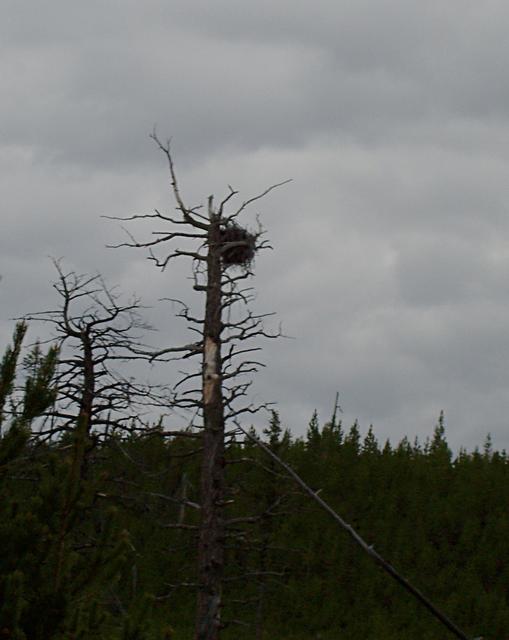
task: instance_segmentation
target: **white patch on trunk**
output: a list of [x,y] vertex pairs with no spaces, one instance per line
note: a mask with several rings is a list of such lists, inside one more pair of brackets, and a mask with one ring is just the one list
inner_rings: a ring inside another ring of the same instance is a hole
[[219,375],[217,369],[217,359],[218,345],[211,337],[207,336],[205,341],[204,356],[204,370],[203,389],[204,403],[209,404],[213,397],[213,393],[215,385],[219,379]]

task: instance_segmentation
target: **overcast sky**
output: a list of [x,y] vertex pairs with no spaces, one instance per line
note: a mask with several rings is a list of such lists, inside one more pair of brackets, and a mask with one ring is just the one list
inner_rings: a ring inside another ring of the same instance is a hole
[[[278,181],[293,177],[293,182],[261,201],[245,222],[259,212],[275,251],[259,255],[256,264],[257,311],[275,311],[290,339],[271,342],[264,351],[267,367],[256,378],[256,399],[277,401],[283,422],[297,434],[303,433],[314,407],[327,420],[338,390],[347,425],[357,417],[364,433],[371,422],[380,440],[430,435],[441,408],[445,411],[449,443],[474,448],[491,432],[496,448],[509,447],[509,164],[509,4],[500,1],[322,0],[301,3],[288,0],[143,0],[36,1],[3,0],[0,10],[0,150],[1,234],[0,337],[6,345],[16,316],[54,306],[54,271],[48,256],[64,257],[66,267],[83,272],[101,271],[109,282],[155,306],[161,296],[192,298],[185,267],[158,273],[141,252],[106,249],[104,244],[123,239],[121,228],[99,216],[173,210],[165,161],[147,136],[156,124],[161,137],[171,136],[183,196],[191,206],[205,201],[209,193],[224,194],[229,183],[247,197]],[[153,339],[164,346],[179,334],[168,306],[147,312],[160,331]]]

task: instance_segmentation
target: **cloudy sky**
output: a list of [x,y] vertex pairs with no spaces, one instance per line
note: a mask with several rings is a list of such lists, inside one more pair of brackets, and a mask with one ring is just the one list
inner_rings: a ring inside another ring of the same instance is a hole
[[364,432],[372,422],[380,439],[430,435],[440,410],[444,408],[450,444],[475,447],[491,432],[496,446],[509,448],[509,76],[507,72],[509,5],[500,1],[318,0],[298,3],[290,0],[144,0],[35,1],[3,0],[0,11],[0,156],[1,230],[0,337],[6,345],[16,316],[56,305],[51,283],[55,275],[49,256],[65,258],[65,266],[81,272],[102,272],[109,282],[155,306],[148,317],[160,329],[154,340],[164,346],[178,334],[169,308],[156,305],[161,296],[192,298],[185,266],[159,274],[140,252],[107,249],[104,244],[122,239],[121,229],[100,215],[125,215],[157,209],[172,211],[166,163],[148,136],[155,124],[161,137],[171,136],[182,192],[189,205],[204,202],[209,193],[224,194],[229,183],[249,197],[276,181],[293,177],[293,182],[262,200],[251,214],[260,213],[275,250],[260,255],[256,263],[257,311],[275,311],[290,339],[270,343],[264,353],[267,366],[256,378],[256,399],[276,400],[284,423],[302,434],[315,406],[325,421],[339,391],[346,424],[358,418]]

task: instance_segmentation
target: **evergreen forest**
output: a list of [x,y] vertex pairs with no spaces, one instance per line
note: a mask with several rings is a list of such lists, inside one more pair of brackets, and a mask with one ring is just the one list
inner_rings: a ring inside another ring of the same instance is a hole
[[[27,324],[19,322],[1,363],[0,521],[0,637],[16,639],[181,639],[193,637],[193,613],[196,597],[196,539],[199,521],[199,463],[197,438],[169,435],[156,424],[145,430],[114,430],[98,439],[86,431],[82,419],[48,439],[41,437],[40,420],[55,404],[58,348],[22,347]],[[509,581],[509,460],[505,452],[493,451],[488,437],[483,449],[453,455],[447,444],[443,414],[426,442],[379,443],[372,429],[362,438],[357,425],[345,426],[334,416],[322,425],[316,413],[311,418],[305,438],[294,438],[274,410],[269,416],[263,438],[267,445],[289,464],[371,544],[468,633],[488,639],[506,638],[509,627],[508,585]],[[449,637],[444,628],[358,549],[324,512],[320,511],[256,444],[233,433],[224,461],[229,490],[225,513],[228,531],[225,547],[223,637],[272,640],[330,639],[373,640],[418,638],[426,640]]]

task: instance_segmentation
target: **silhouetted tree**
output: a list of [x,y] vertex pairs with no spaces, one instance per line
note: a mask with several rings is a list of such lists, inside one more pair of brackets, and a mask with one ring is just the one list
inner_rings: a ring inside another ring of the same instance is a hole
[[[237,220],[246,209],[282,183],[272,185],[263,192],[233,207],[236,191],[230,187],[225,197],[216,206],[213,196],[208,197],[205,213],[201,213],[201,206],[188,206],[181,196],[169,143],[163,144],[154,133],[152,137],[168,161],[172,190],[179,216],[175,218],[156,211],[152,214],[132,216],[123,220],[146,219],[167,225],[168,231],[158,230],[156,238],[143,243],[130,236],[130,241],[117,246],[143,247],[149,249],[151,259],[163,270],[175,258],[190,258],[193,264],[194,290],[205,294],[204,313],[200,318],[193,317],[188,306],[182,303],[180,314],[199,335],[197,343],[160,350],[159,356],[177,354],[181,358],[201,356],[201,371],[188,374],[176,385],[172,405],[176,409],[191,410],[197,417],[192,424],[202,431],[202,455],[200,489],[200,508],[201,518],[198,547],[198,595],[196,619],[196,640],[217,640],[222,626],[221,615],[226,536],[224,511],[226,502],[225,469],[225,443],[232,434],[227,431],[226,424],[244,414],[257,412],[261,407],[248,403],[239,405],[239,400],[246,397],[251,383],[249,375],[259,368],[260,362],[250,356],[258,347],[244,346],[245,341],[260,337],[275,337],[279,334],[266,333],[263,325],[264,315],[253,314],[248,305],[252,298],[252,290],[242,284],[252,275],[251,267],[256,253],[268,244],[262,240],[262,230],[250,231],[240,226]],[[243,313],[235,312],[238,306],[247,308]]]

